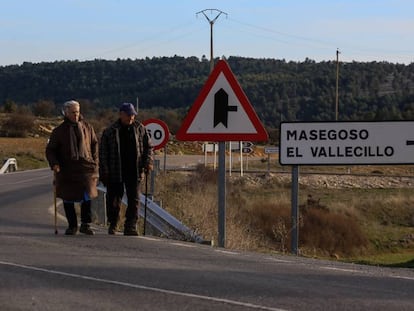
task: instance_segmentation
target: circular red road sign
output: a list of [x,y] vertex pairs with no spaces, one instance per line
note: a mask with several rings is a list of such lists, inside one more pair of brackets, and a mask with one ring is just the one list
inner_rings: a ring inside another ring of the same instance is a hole
[[151,140],[154,150],[160,149],[165,146],[169,139],[169,131],[168,127],[166,123],[158,119],[148,119],[142,122],[146,128],[148,133],[151,138]]

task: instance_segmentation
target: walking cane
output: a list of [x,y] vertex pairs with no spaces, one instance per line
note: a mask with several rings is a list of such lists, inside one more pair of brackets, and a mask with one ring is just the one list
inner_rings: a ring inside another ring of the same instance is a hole
[[56,189],[56,172],[54,171],[53,185],[54,199],[54,221],[55,235],[59,234],[58,233],[57,224],[57,206]]
[[143,234],[145,237],[146,231],[146,222],[147,208],[147,204],[148,198],[147,200],[148,194],[148,171],[145,171],[145,197],[144,214],[144,223]]

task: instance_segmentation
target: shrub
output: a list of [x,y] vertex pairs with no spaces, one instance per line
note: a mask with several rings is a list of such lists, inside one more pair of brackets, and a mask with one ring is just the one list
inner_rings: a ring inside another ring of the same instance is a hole
[[33,103],[32,109],[33,113],[35,116],[48,117],[53,116],[55,111],[55,105],[52,101],[42,100],[41,100],[34,104]]
[[285,252],[290,248],[291,234],[290,213],[290,209],[283,206],[262,202],[258,202],[247,215],[246,219],[250,219],[248,224],[252,230],[260,232],[270,243],[271,247],[278,251]]
[[[332,255],[336,254],[349,255],[359,252],[367,246],[368,242],[358,223],[354,217],[335,213],[331,213],[328,209],[308,206],[304,209],[302,205],[299,209],[300,213],[299,226],[299,247],[305,254],[309,249],[327,255]],[[241,218],[250,219],[248,224],[252,230],[261,232],[273,245],[276,250],[283,252],[290,251],[291,235],[292,229],[290,208],[262,202],[255,204],[251,212],[248,212]]]
[[216,184],[218,177],[218,176],[217,172],[207,167],[202,164],[198,164],[196,167],[195,174],[192,174],[189,176],[188,185],[190,187],[201,184],[209,183],[214,184]]
[[306,213],[302,214],[303,218],[299,239],[301,244],[308,249],[316,249],[326,253],[329,255],[339,254],[346,255],[352,255],[367,246],[368,242],[365,236],[355,218],[349,215],[348,216],[340,214],[332,213],[326,210],[311,208]]
[[12,113],[9,117],[4,123],[2,127],[2,136],[11,137],[27,137],[29,133],[33,130],[34,124],[34,118],[32,115],[16,113]]

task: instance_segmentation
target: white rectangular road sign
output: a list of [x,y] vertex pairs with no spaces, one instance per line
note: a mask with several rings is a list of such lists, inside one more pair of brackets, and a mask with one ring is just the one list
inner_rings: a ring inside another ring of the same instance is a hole
[[232,151],[239,151],[240,149],[240,142],[243,150],[244,147],[245,148],[250,148],[254,146],[252,142],[248,141],[231,141],[229,142]]
[[269,146],[265,146],[264,149],[264,153],[267,154],[272,154],[279,153],[279,147],[275,146],[277,147]]
[[282,123],[280,129],[280,149],[279,160],[281,165],[328,165],[385,164],[414,164],[414,121],[385,121],[383,122],[293,122]]
[[204,145],[203,143],[203,152],[213,152],[218,151],[218,144],[209,143],[205,143]]

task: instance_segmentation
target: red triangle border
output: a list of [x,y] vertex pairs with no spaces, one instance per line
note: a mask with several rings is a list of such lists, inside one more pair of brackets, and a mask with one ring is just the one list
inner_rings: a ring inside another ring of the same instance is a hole
[[[268,135],[265,129],[241,87],[230,68],[227,62],[223,60],[219,60],[207,80],[194,103],[190,109],[179,130],[176,134],[177,140],[189,141],[268,141]],[[212,88],[216,82],[220,73],[223,73],[241,104],[257,132],[258,133],[197,133],[193,134],[187,132]]]

